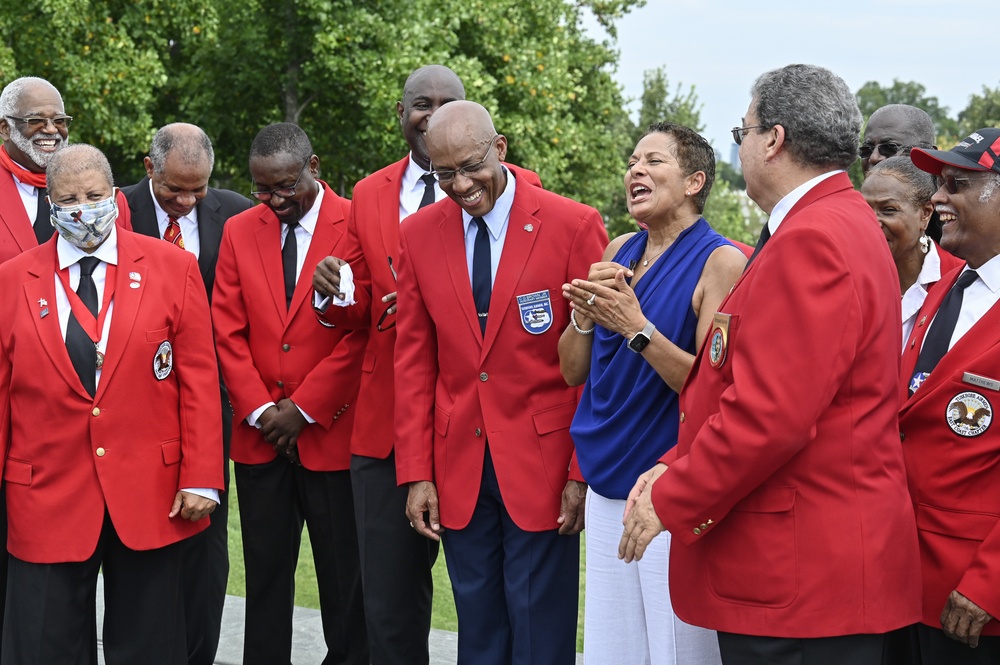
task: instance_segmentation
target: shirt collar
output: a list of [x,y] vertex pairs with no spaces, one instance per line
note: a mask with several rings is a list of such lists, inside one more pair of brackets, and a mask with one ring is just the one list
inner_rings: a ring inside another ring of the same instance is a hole
[[928,252],[925,256],[916,283],[925,288],[930,284],[935,283],[941,279],[940,265],[940,257],[937,251],[935,243],[931,241]]
[[[509,218],[513,203],[514,195],[516,190],[515,177],[506,167],[500,166],[507,176],[505,189],[497,199],[492,209],[482,216],[494,240],[498,240],[503,228]],[[462,213],[465,234],[467,237],[473,217],[463,209]]]
[[[153,186],[152,181],[150,178],[148,183],[150,194],[156,213],[156,219],[165,223],[169,223],[169,213],[162,209],[153,191]],[[197,224],[197,203],[190,213],[178,218],[178,222],[182,219],[188,219],[193,223]]]
[[60,270],[64,269],[76,263],[81,259],[91,255],[108,264],[117,265],[118,254],[117,243],[117,221],[113,226],[109,236],[93,253],[89,254],[67,241],[61,236],[57,236],[57,248],[58,266]]
[[976,270],[979,277],[994,294],[1000,291],[1000,254],[992,258]]
[[780,224],[794,206],[813,188],[826,179],[839,173],[844,173],[844,170],[833,170],[817,176],[798,186],[786,195],[774,206],[768,221],[768,227],[772,236],[776,231]]
[[428,173],[428,171],[416,163],[411,152],[409,156],[406,168],[405,168],[401,184],[402,191],[412,191],[422,176]]
[[325,190],[321,182],[316,181],[319,188],[318,193],[311,207],[303,216],[299,221],[298,224],[311,235],[314,235],[316,226],[318,222],[319,212],[323,202]]

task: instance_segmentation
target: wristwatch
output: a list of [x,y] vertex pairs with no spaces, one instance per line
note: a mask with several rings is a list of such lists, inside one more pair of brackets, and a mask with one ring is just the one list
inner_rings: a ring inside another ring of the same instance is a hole
[[656,329],[654,325],[651,321],[647,321],[647,323],[643,330],[639,332],[629,339],[627,345],[629,349],[637,353],[641,353],[649,343],[652,336]]

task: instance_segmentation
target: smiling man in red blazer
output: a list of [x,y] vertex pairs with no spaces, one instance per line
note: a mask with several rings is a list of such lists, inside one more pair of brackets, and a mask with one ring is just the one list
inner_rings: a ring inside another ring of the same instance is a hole
[[231,450],[238,491],[247,585],[244,665],[288,662],[291,653],[294,579],[303,522],[308,526],[316,569],[328,661],[349,665],[368,665],[368,654],[349,468],[349,447],[365,334],[318,326],[312,307],[310,277],[318,260],[337,251],[345,236],[349,204],[318,179],[319,161],[305,132],[291,123],[278,123],[261,129],[250,148],[250,169],[254,184],[253,196],[263,203],[231,218],[225,225],[217,266],[212,308],[219,360],[235,414]]
[[60,225],[58,236],[0,266],[0,396],[0,448],[8,507],[10,568],[7,602],[17,610],[6,614],[2,662],[29,665],[96,663],[94,603],[99,569],[103,568],[105,600],[104,649],[108,661],[181,665],[187,662],[180,585],[182,577],[180,541],[206,529],[222,483],[221,415],[210,397],[217,390],[218,378],[207,298],[194,258],[165,244],[115,227],[116,203],[110,167],[98,149],[80,143],[61,150],[49,163],[51,218]]
[[671,532],[670,581],[674,609],[685,622],[717,630],[725,665],[752,663],[881,665],[886,632],[914,623],[919,615],[919,565],[913,514],[908,495],[897,424],[900,302],[896,270],[875,217],[844,171],[856,159],[861,119],[853,94],[840,78],[817,66],[791,65],[758,77],[741,127],[734,128],[750,196],[770,217],[753,258],[720,310],[682,390],[678,446],[641,478],[629,497],[620,556],[637,559],[653,536],[665,529]]
[[574,663],[580,543],[585,485],[568,477],[574,450],[568,429],[577,405],[577,390],[567,386],[559,371],[558,337],[569,321],[569,305],[559,296],[562,284],[587,270],[601,255],[608,238],[598,211],[528,184],[502,164],[508,140],[497,133],[487,110],[474,102],[456,101],[439,108],[427,125],[427,147],[439,181],[450,198],[413,214],[400,226],[399,311],[396,353],[396,462],[399,483],[409,485],[407,514],[417,532],[444,542],[459,621],[459,663],[506,665],[515,662]]
[[902,357],[900,429],[919,537],[923,579],[923,616],[917,630],[923,663],[975,664],[1000,662],[1000,562],[1000,429],[994,427],[995,409],[1000,403],[1000,159],[1000,128],[982,128],[948,151],[914,149],[910,155],[916,166],[939,177],[940,186],[932,199],[943,222],[941,246],[969,264],[944,276],[927,296]]

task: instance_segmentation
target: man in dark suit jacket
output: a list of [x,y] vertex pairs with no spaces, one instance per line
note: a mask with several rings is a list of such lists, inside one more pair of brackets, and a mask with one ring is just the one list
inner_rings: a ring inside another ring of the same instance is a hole
[[[215,270],[224,224],[227,219],[251,207],[249,200],[233,192],[207,187],[215,159],[210,139],[198,126],[177,123],[162,127],[154,136],[148,156],[144,159],[147,175],[139,183],[122,189],[128,202],[134,231],[151,237],[164,238],[195,255],[210,301],[215,281]],[[227,540],[228,506],[227,493],[222,493],[218,507],[211,517],[211,526],[203,533],[184,542],[184,589],[189,665],[212,665],[217,649],[229,569]],[[232,412],[225,386],[220,381],[223,424],[223,441],[226,487],[228,491],[228,463],[232,426]]]

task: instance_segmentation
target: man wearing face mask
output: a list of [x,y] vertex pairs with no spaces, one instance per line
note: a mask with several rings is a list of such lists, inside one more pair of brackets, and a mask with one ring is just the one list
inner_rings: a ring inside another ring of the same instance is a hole
[[118,208],[109,164],[97,148],[78,144],[60,150],[48,163],[49,201],[57,238],[0,265],[0,307],[6,314],[0,322],[0,448],[9,507],[9,584],[7,602],[18,610],[6,616],[1,662],[25,665],[96,663],[94,603],[97,575],[103,569],[105,584],[104,650],[107,661],[181,665],[187,662],[182,608],[178,591],[182,576],[179,542],[205,529],[222,487],[221,421],[217,403],[203,398],[216,390],[218,379],[207,299],[194,257],[115,226]]

